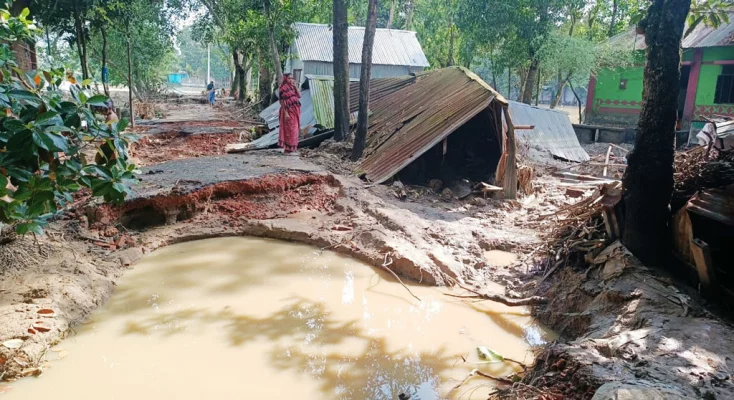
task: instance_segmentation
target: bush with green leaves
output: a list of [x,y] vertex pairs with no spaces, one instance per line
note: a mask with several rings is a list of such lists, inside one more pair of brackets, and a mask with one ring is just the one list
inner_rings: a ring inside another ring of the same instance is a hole
[[[73,201],[73,194],[83,187],[89,188],[94,196],[102,197],[109,202],[121,202],[129,191],[129,184],[135,182],[135,166],[128,163],[128,141],[120,134],[128,123],[124,120],[108,124],[93,109],[107,107],[108,99],[104,96],[91,93],[88,80],[79,84],[62,68],[49,71],[21,71],[15,62],[11,46],[15,42],[32,40],[37,31],[26,10],[14,18],[6,8],[0,12],[0,223],[12,225],[17,233],[40,233],[48,220]],[[66,80],[73,84],[68,92],[61,91],[60,86]],[[86,159],[85,154],[95,155],[93,160]]]

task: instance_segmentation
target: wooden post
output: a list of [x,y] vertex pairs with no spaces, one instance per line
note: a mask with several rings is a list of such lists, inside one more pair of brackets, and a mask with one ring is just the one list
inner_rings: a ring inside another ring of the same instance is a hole
[[514,128],[509,111],[509,106],[505,105],[503,110],[507,126],[507,145],[505,150],[506,154],[505,162],[504,191],[504,195],[506,199],[516,199],[517,195],[517,176],[516,153],[516,145]]

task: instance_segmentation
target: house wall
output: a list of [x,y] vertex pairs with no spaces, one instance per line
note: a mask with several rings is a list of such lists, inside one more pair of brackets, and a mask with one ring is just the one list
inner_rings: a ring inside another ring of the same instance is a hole
[[[642,95],[644,68],[644,54],[640,52],[633,66],[614,70],[601,70],[589,85],[594,85],[593,92],[593,99],[587,103],[587,110],[585,123],[599,125],[632,126],[637,124],[642,103]],[[703,116],[714,114],[734,116],[734,104],[714,104],[714,99],[718,77],[721,73],[723,64],[729,63],[734,64],[734,47],[712,47],[702,49],[701,63],[693,102],[693,121],[700,120]],[[687,49],[683,54],[683,62],[690,66],[694,61],[695,49]],[[627,79],[627,85],[626,89],[619,88],[621,79]],[[696,79],[693,75],[688,79]]]

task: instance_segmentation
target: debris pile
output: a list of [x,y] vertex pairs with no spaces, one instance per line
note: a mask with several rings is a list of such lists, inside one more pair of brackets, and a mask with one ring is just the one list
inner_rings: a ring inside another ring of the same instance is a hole
[[673,197],[671,203],[673,211],[680,209],[697,191],[734,184],[734,150],[725,151],[708,148],[704,146],[699,146],[687,151],[676,153],[675,162],[675,184]]

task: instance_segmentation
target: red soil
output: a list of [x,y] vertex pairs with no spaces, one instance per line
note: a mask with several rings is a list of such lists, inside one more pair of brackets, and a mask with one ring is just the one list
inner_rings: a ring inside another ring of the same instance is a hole
[[132,153],[138,165],[145,166],[164,162],[176,159],[189,158],[225,154],[226,145],[239,142],[239,135],[234,133],[227,133],[183,135],[176,133],[169,133],[143,137],[131,146]]

